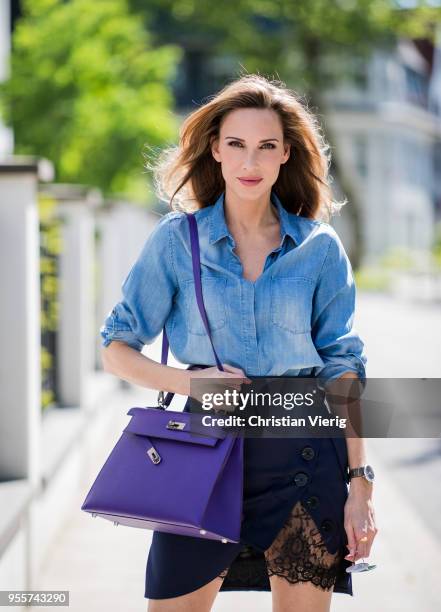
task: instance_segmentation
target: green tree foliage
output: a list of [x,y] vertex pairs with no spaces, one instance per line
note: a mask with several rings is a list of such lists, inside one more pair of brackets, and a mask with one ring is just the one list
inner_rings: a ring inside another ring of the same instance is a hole
[[145,147],[156,147],[176,138],[177,122],[171,110],[174,102],[170,89],[181,50],[175,45],[163,45],[152,48],[151,39],[140,17],[129,13],[126,0],[102,0],[96,3],[85,0],[27,0],[24,4],[24,16],[17,24],[13,38],[11,78],[0,87],[0,97],[6,121],[13,127],[17,153],[32,154],[48,157],[55,164],[57,181],[90,184],[100,187],[105,195],[118,194],[133,197],[145,196],[146,176],[142,152]]
[[391,44],[397,36],[434,38],[437,23],[441,22],[441,8],[434,0],[414,0],[415,8],[404,8],[413,4],[408,0],[277,0],[241,0],[214,3],[210,0],[148,0],[129,0],[131,7],[142,16],[146,25],[152,30],[156,45],[172,39],[190,52],[199,51],[211,56],[227,55],[236,58],[247,72],[260,72],[269,75],[278,75],[291,85],[296,85],[307,93],[334,83],[336,78],[347,77],[348,63],[339,60],[368,54],[375,48]]
[[59,273],[58,266],[59,256],[63,248],[61,229],[61,223],[57,208],[57,201],[52,197],[39,192],[38,197],[39,227],[40,231],[40,270],[41,318],[41,398],[43,411],[56,401],[56,359],[54,358],[56,342],[56,336],[59,325],[59,303],[58,299],[59,287]]

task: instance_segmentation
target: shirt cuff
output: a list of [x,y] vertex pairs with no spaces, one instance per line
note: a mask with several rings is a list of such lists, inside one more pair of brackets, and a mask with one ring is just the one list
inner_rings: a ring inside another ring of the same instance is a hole
[[315,375],[320,378],[326,383],[339,378],[346,372],[355,372],[362,383],[362,388],[364,389],[366,385],[366,365],[367,359],[363,356],[352,355],[348,356],[336,357],[327,361],[325,359],[325,366],[320,368],[316,368]]
[[114,340],[122,341],[123,342],[132,348],[140,352],[144,345],[130,330],[116,330],[103,325],[100,329],[100,334],[103,339],[101,343],[103,347],[106,347]]

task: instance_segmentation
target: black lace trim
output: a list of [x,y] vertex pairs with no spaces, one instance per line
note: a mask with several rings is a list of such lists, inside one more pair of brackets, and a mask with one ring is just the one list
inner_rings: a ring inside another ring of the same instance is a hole
[[[317,587],[327,591],[334,587],[340,569],[342,558],[342,552],[338,551],[334,554],[330,554],[315,523],[300,501],[295,504],[289,517],[271,545],[264,553],[268,576],[278,576],[284,578],[292,584],[303,582],[311,582]],[[230,568],[226,568],[219,574],[219,578],[225,578]]]

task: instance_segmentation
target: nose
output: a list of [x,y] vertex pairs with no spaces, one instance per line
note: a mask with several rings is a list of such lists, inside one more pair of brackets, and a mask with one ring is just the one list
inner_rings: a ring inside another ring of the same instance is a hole
[[256,168],[256,154],[252,152],[248,153],[247,153],[243,161],[243,170],[251,174],[251,170],[255,170]]

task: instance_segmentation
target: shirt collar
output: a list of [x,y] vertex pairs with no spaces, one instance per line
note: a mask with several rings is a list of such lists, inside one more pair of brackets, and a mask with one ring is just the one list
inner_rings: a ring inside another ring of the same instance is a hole
[[[210,221],[209,238],[210,244],[214,244],[219,240],[225,237],[229,237],[233,239],[226,223],[224,211],[224,202],[225,192],[223,192],[212,206],[212,211],[210,217]],[[272,190],[271,195],[271,201],[277,210],[280,221],[281,237],[282,245],[286,235],[290,236],[293,240],[296,246],[301,243],[301,237],[295,222],[296,216],[290,215],[283,206],[277,195]]]

